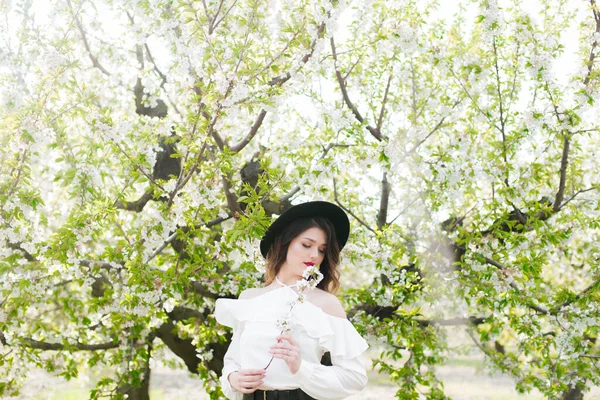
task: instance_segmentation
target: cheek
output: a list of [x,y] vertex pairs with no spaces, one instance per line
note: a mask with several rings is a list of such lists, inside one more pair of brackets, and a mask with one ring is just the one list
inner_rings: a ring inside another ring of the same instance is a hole
[[287,258],[292,259],[294,259],[302,256],[302,252],[303,248],[301,244],[293,244],[289,246],[288,251]]

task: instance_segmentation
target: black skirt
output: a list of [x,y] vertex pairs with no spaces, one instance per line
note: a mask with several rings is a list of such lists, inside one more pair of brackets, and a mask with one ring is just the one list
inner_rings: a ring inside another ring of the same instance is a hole
[[255,392],[248,394],[244,394],[243,400],[316,400],[304,392],[300,389],[296,389],[292,390],[269,390],[265,391],[261,390],[256,390]]

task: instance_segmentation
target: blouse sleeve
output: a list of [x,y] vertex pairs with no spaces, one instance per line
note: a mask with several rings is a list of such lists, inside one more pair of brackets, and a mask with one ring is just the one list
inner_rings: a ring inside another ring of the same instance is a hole
[[297,373],[302,390],[312,397],[322,400],[328,400],[343,399],[347,397],[358,393],[363,390],[366,385],[368,380],[365,367],[359,357],[350,358],[332,355],[332,366],[327,366],[302,360],[300,368]]
[[223,394],[230,400],[242,400],[243,394],[232,387],[227,377],[233,372],[240,370],[240,337],[244,327],[244,323],[232,317],[227,302],[220,299],[218,299],[215,311],[215,316],[218,322],[233,328],[233,333],[231,341],[227,351],[224,356],[224,365],[220,379]]
[[234,329],[233,336],[227,351],[224,357],[224,365],[220,379],[222,390],[225,396],[230,400],[241,400],[243,397],[243,393],[236,390],[232,387],[227,377],[233,372],[241,370],[240,363],[240,356],[239,339],[241,332],[241,328],[239,325],[237,329]]

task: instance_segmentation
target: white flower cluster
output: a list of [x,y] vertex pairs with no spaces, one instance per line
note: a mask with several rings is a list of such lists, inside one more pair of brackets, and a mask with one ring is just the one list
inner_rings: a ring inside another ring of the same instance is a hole
[[504,23],[502,11],[498,8],[498,0],[488,0],[483,7],[480,8],[480,12],[483,17],[482,23],[483,23],[485,30],[486,34],[486,39],[491,40],[493,36],[501,34],[504,28]]
[[297,286],[299,290],[298,298],[289,304],[289,310],[277,319],[277,325],[282,332],[289,332],[293,323],[292,320],[293,316],[292,311],[294,307],[298,302],[303,303],[305,300],[307,292],[314,289],[323,280],[323,276],[316,266],[309,266],[303,273],[303,279],[297,282]]

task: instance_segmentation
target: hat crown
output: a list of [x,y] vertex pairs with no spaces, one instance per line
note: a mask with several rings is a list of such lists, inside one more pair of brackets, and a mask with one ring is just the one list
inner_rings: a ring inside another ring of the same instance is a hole
[[338,243],[341,251],[348,239],[350,227],[349,219],[343,209],[332,203],[324,201],[313,201],[296,205],[291,207],[281,214],[270,226],[261,240],[260,247],[262,255],[266,258],[269,251],[276,237],[292,222],[301,218],[313,218],[317,217],[329,220],[333,225]]

